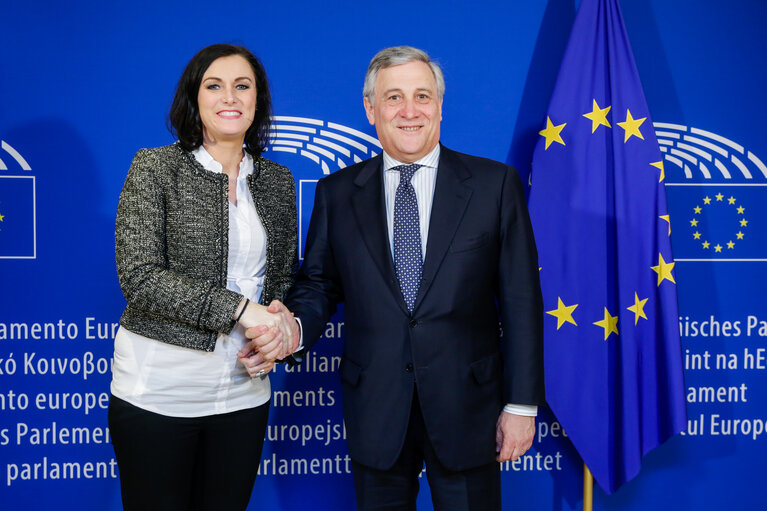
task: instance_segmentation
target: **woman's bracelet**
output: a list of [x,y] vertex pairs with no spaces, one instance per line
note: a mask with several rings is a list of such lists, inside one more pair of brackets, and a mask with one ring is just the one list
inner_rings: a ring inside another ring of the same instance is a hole
[[235,322],[239,322],[239,321],[243,315],[250,301],[247,297],[244,305],[242,309],[238,315],[235,321]]

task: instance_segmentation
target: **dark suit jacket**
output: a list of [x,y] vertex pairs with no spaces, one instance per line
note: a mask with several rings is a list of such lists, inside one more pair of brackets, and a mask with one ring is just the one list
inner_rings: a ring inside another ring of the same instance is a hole
[[[418,392],[426,428],[440,461],[451,470],[463,470],[492,462],[495,456],[495,424],[504,403],[544,404],[542,353],[542,302],[539,283],[537,255],[520,178],[511,166],[459,153],[441,147],[422,281],[412,316],[408,313],[397,282],[388,237],[384,198],[381,155],[338,171],[318,182],[307,242],[305,259],[286,304],[302,321],[305,347],[312,348],[339,302],[344,302],[346,335],[340,369],[344,414],[350,455],[355,461],[377,469],[388,469],[395,463],[404,441],[414,390]],[[499,318],[505,335],[501,340]]]

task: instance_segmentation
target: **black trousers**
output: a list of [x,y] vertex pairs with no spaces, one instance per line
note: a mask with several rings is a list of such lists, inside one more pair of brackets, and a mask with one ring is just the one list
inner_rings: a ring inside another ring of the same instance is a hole
[[441,464],[435,453],[426,431],[417,394],[415,392],[405,443],[398,459],[390,470],[378,470],[353,462],[352,467],[358,511],[415,511],[419,485],[418,477],[425,463],[427,477],[431,491],[432,502],[435,511],[501,511],[501,499],[500,465],[495,462],[465,471],[450,471]]
[[193,418],[169,417],[144,410],[111,395],[108,413],[110,431],[119,469],[123,507],[127,511],[191,511],[242,511],[247,507],[258,470],[268,417],[269,402],[256,408],[224,414]]

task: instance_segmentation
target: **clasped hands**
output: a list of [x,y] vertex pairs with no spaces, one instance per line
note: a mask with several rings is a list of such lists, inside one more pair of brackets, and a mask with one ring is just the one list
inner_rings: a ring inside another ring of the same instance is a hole
[[237,355],[239,360],[246,368],[251,377],[260,377],[272,370],[277,360],[282,360],[290,355],[298,348],[300,340],[300,330],[298,324],[293,315],[279,300],[273,300],[268,308],[250,301],[238,322],[246,328],[246,336],[249,340]]

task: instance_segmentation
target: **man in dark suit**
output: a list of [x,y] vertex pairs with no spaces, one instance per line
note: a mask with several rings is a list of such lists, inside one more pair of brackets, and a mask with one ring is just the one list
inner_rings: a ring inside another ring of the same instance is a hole
[[334,173],[318,182],[303,266],[284,305],[301,320],[303,348],[308,349],[317,341],[337,304],[344,301],[346,334],[340,371],[344,414],[358,505],[360,510],[415,510],[418,477],[425,462],[435,510],[501,510],[499,461],[519,458],[532,444],[536,407],[544,402],[542,355],[542,303],[538,277],[537,254],[520,179],[512,166],[455,152],[439,144],[444,81],[440,68],[422,51],[407,46],[384,49],[372,60],[365,79],[364,102],[367,118],[376,128],[384,153]]

